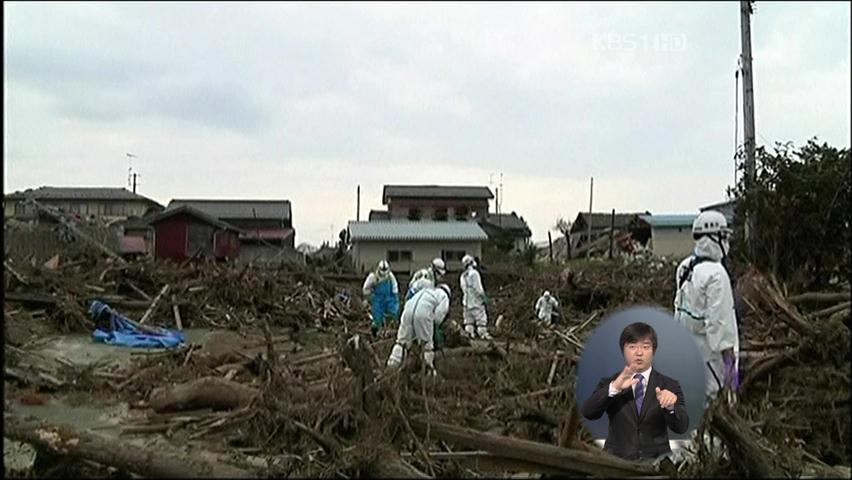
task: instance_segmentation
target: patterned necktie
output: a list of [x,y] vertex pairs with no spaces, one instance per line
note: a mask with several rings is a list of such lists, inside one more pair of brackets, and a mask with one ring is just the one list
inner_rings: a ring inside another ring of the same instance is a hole
[[637,408],[637,414],[641,413],[642,405],[644,398],[644,384],[643,386],[644,377],[638,373],[634,375],[634,379],[638,379],[638,383],[636,384],[634,393],[636,406]]

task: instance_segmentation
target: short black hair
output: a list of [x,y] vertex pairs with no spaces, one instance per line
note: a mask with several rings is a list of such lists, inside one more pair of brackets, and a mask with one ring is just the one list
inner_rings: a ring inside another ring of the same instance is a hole
[[656,352],[657,346],[657,336],[655,330],[649,325],[643,322],[635,322],[624,328],[620,336],[619,342],[621,351],[623,351],[625,344],[638,342],[640,340],[650,337],[652,345],[653,351]]

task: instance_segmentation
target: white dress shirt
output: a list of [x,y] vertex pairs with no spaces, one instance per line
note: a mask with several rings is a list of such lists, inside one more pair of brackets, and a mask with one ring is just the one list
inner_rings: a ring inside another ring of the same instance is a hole
[[[651,370],[653,369],[650,367],[643,372],[639,372],[643,377],[643,385],[644,391],[643,402],[648,394],[648,388]],[[616,389],[615,389],[612,382],[611,382],[609,386],[609,397],[613,397],[622,392]],[[638,386],[638,381],[637,384],[632,386],[633,392],[635,398],[636,390]],[[666,409],[669,413],[673,413],[675,409],[671,408],[672,409]]]

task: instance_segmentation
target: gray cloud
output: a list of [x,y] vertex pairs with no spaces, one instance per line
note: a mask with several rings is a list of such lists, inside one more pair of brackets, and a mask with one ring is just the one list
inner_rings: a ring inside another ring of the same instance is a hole
[[[41,166],[63,162],[62,151],[75,150],[77,157],[121,158],[125,148],[147,148],[147,158],[171,158],[176,151],[187,168],[216,160],[251,158],[253,168],[239,170],[244,177],[226,183],[228,188],[279,191],[286,196],[288,180],[320,183],[313,191],[319,199],[341,185],[371,182],[453,181],[438,164],[465,170],[469,182],[492,171],[524,173],[524,187],[535,196],[535,176],[583,186],[592,174],[603,189],[607,178],[628,179],[642,185],[651,179],[728,178],[733,149],[734,71],[739,50],[739,11],[735,3],[498,4],[484,7],[476,4],[70,3],[4,5],[7,130],[7,157],[11,178],[35,179],[31,159],[38,158]],[[753,22],[758,133],[769,141],[803,140],[815,134],[832,143],[849,145],[849,6],[844,4],[759,3]],[[671,211],[692,211],[695,186],[683,181],[655,197],[655,205],[671,204]],[[149,170],[144,181],[163,184],[174,164],[164,161],[161,181]],[[700,197],[723,197],[725,184],[720,179]],[[391,165],[409,178],[381,178]],[[680,49],[664,49],[673,34],[684,41]],[[551,225],[531,225],[538,238]],[[335,177],[333,182],[316,180],[319,171]],[[282,172],[283,179],[262,174],[265,170]]]
[[7,48],[5,67],[11,81],[32,87],[52,99],[57,112],[66,117],[95,122],[131,121],[146,117],[154,117],[177,120],[193,125],[216,127],[244,133],[258,132],[268,126],[269,114],[243,84],[217,82],[215,78],[205,81],[191,74],[178,82],[172,81],[173,74],[167,65],[91,51],[35,47]]

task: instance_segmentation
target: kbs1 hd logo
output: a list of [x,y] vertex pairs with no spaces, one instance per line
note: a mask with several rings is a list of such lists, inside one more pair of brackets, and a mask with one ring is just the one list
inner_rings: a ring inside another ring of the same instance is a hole
[[627,33],[607,33],[603,34],[595,34],[593,39],[595,51],[649,52],[684,52],[687,48],[687,38],[685,34],[673,33],[639,34]]

